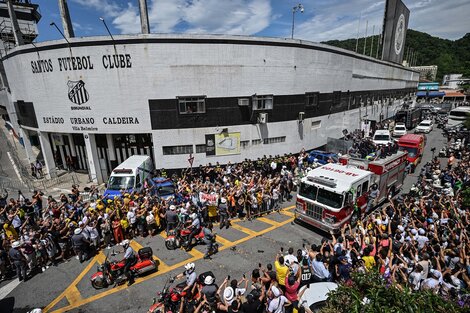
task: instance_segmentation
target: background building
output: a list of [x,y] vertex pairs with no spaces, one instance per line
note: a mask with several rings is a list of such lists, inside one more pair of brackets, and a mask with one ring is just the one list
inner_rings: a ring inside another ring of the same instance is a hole
[[436,65],[429,65],[427,66],[414,66],[410,68],[413,70],[419,72],[419,80],[422,81],[435,81],[437,76],[438,66]]

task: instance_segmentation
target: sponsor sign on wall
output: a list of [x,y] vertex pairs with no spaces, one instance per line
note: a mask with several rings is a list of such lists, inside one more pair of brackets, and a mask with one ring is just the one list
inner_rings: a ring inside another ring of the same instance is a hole
[[229,133],[227,132],[223,132],[218,134],[212,134],[206,135],[206,155],[210,155],[223,156],[227,155],[240,154],[240,132]]

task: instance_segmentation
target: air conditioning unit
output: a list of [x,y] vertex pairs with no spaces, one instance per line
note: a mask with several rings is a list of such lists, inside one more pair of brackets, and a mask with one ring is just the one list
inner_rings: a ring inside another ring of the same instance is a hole
[[268,113],[259,113],[258,118],[258,123],[261,124],[266,124],[268,121]]
[[306,112],[299,112],[298,119],[301,123],[304,119],[305,113]]

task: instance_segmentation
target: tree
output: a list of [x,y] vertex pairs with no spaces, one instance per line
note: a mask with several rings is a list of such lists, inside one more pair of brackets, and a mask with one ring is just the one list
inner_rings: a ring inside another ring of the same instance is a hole
[[427,291],[412,292],[406,288],[402,290],[393,285],[389,285],[377,272],[370,272],[365,274],[355,273],[352,277],[353,283],[350,285],[341,285],[334,291],[330,292],[325,307],[321,309],[320,313],[350,313],[354,312],[361,313],[392,312],[402,312],[425,313],[429,312],[438,313],[453,313],[468,312],[468,307],[462,308],[450,301],[445,300],[439,296],[431,292]]

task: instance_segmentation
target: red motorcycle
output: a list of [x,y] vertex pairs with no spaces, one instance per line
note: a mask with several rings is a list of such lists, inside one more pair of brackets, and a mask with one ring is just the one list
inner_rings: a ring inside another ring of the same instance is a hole
[[[104,263],[97,267],[97,272],[91,276],[91,284],[96,289],[102,289],[114,284],[114,286],[122,284],[126,281],[126,277],[124,274],[125,261],[109,261],[107,255]],[[138,251],[135,263],[130,268],[131,273],[135,276],[140,276],[146,273],[156,271],[158,266],[153,258],[153,250],[149,247],[144,247]]]
[[[189,227],[185,227],[181,224],[174,229],[169,231],[165,240],[165,244],[166,248],[170,250],[174,250],[183,247],[186,251],[190,250],[193,244],[189,242],[189,236],[193,230]],[[197,234],[193,237],[193,241],[195,240],[194,245],[204,244],[204,234],[203,229],[201,226]]]
[[[179,284],[174,287],[169,287],[174,281],[174,277],[169,277],[166,281],[162,290],[162,291],[157,293],[158,297],[153,299],[153,304],[146,313],[167,312],[178,312],[182,298],[187,296],[187,292],[182,290],[186,287],[184,282]],[[202,286],[204,281],[205,277],[209,275],[214,277],[214,274],[210,271],[204,273],[200,275],[196,281],[196,283]],[[197,291],[192,297],[192,299],[197,299],[200,297]],[[199,288],[195,289],[199,291]]]

